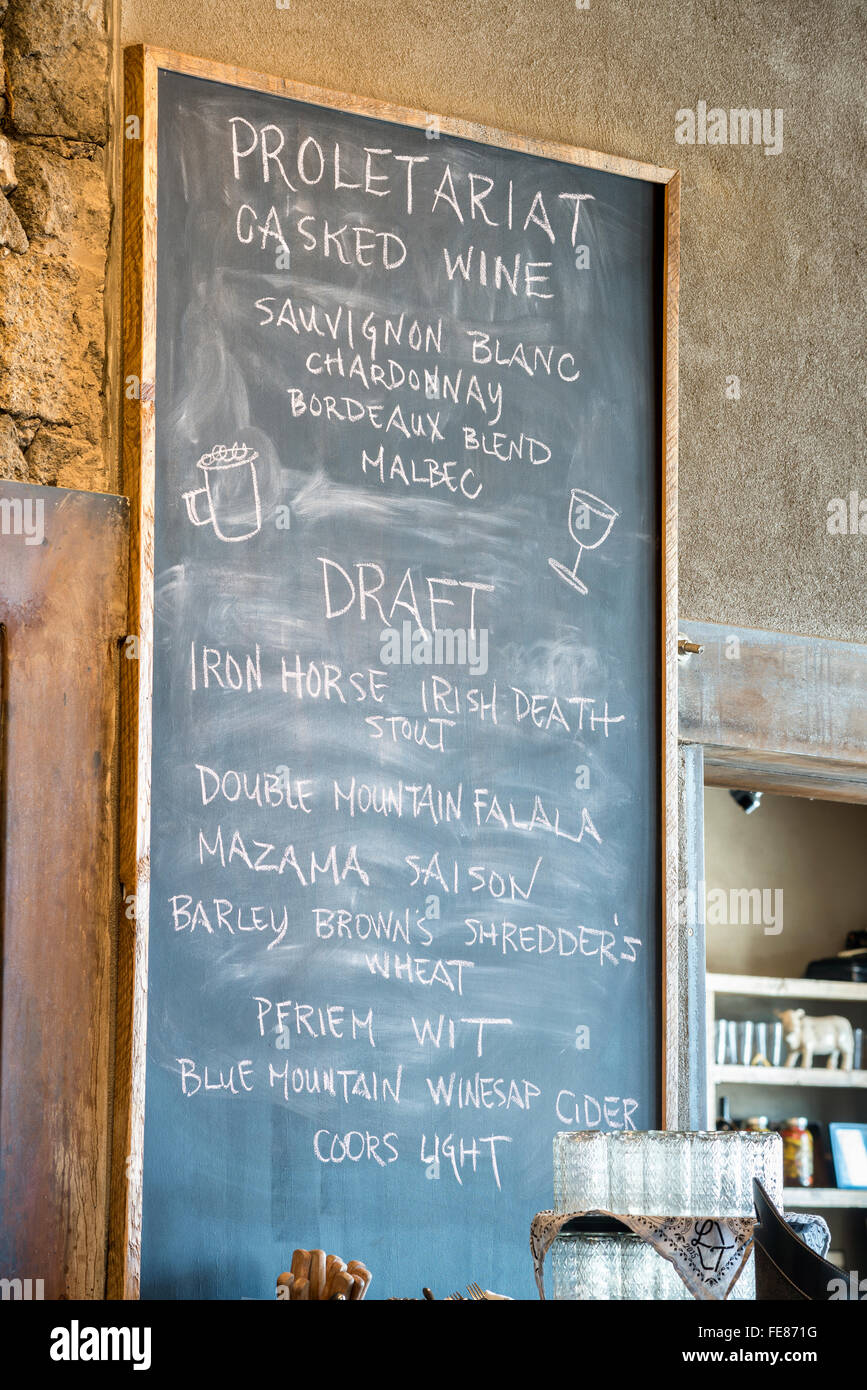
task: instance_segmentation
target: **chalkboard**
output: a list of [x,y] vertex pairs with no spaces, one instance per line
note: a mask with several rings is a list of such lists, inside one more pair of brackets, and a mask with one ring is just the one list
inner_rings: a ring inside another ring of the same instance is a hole
[[136,49],[128,58],[127,130],[127,454],[141,478],[135,562],[138,623],[128,655],[138,683],[137,782],[125,801],[136,870],[125,877],[138,937],[132,960],[129,1237],[133,1283],[146,1298],[268,1298],[296,1245],[364,1260],[375,1275],[370,1297],[444,1294],[473,1280],[518,1297],[533,1297],[528,1222],[552,1201],[552,1136],[560,1129],[658,1128],[664,1121],[664,944],[674,556],[672,529],[676,191],[669,173]]

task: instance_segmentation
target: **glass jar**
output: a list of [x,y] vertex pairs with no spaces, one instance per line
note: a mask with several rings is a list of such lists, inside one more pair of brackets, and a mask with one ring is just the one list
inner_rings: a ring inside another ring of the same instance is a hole
[[783,1175],[785,1185],[799,1187],[812,1187],[814,1180],[814,1152],[813,1137],[808,1127],[808,1120],[804,1117],[795,1117],[783,1121],[779,1127],[783,1142]]

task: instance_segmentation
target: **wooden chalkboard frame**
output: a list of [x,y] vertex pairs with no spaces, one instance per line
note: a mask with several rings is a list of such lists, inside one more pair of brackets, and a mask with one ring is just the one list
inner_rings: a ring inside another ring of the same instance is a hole
[[[120,865],[124,909],[118,938],[117,1037],[109,1260],[109,1298],[137,1298],[139,1293],[147,1006],[150,834],[150,789],[154,597],[155,408],[158,73],[167,70],[424,130],[432,115],[372,98],[347,95],[154,47],[136,46],[125,49],[123,125],[123,479],[130,502],[129,630],[138,660],[122,661],[121,722]],[[674,1126],[678,1112],[678,983],[677,562],[678,318],[680,178],[678,172],[630,159],[505,132],[462,119],[436,116],[440,133],[665,186],[665,228],[662,271],[661,418],[660,650],[659,654],[662,877],[661,937],[662,1088],[664,1124]]]

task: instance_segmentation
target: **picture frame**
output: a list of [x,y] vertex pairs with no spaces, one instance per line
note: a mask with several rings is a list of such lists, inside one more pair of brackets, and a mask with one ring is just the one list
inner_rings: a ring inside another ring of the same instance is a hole
[[847,1122],[829,1123],[828,1128],[836,1185],[838,1189],[867,1189],[867,1123]]

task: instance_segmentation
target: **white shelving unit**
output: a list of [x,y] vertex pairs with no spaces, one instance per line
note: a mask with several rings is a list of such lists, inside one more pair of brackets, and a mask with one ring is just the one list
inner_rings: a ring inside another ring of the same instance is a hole
[[867,1208],[867,1189],[810,1188],[786,1187],[784,1191],[784,1209],[802,1209],[808,1211],[818,1211],[824,1209],[844,1209]]
[[849,1072],[819,1068],[746,1066],[734,1065],[717,1065],[712,1068],[715,1082],[742,1085],[779,1086],[809,1088],[867,1088],[867,1070]]
[[[867,1004],[867,985],[845,982],[709,973],[707,979],[708,1056],[714,1058],[714,1023],[717,1016],[727,1016],[717,1003],[721,997],[734,996],[774,1003],[821,1001],[827,1004]],[[710,1128],[716,1123],[718,1085],[743,1085],[804,1090],[837,1089],[867,1089],[867,1070],[847,1072],[822,1066],[813,1068],[717,1065],[711,1060],[708,1067],[708,1115]],[[808,1210],[867,1208],[867,1189],[808,1188],[786,1187],[784,1193],[785,1208]]]
[[867,1003],[867,984],[819,980],[716,973],[707,973],[707,986],[709,994],[729,994],[776,999],[821,1000],[831,1000]]

